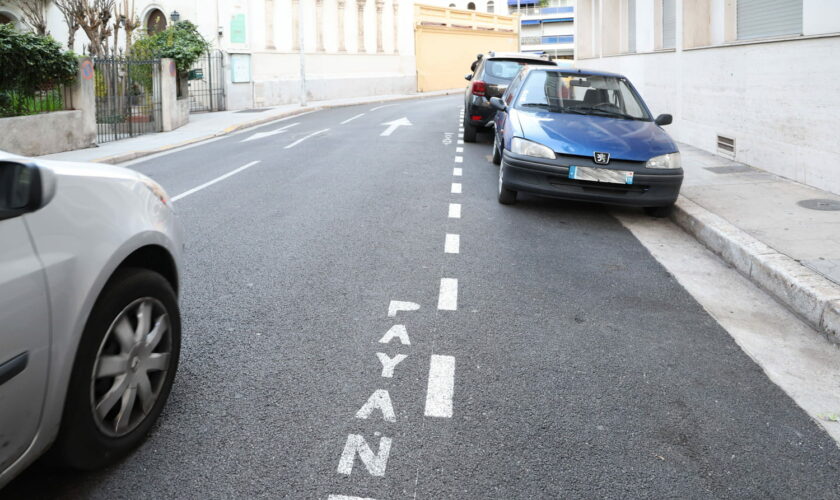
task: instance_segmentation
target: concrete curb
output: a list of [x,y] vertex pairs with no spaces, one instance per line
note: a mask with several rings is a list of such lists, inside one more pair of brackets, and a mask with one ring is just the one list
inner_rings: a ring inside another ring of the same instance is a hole
[[125,162],[194,144],[230,134],[237,131],[258,126],[285,118],[304,113],[322,110],[383,102],[399,101],[444,96],[460,93],[463,89],[451,89],[449,90],[432,92],[420,94],[394,97],[373,97],[361,101],[301,108],[279,113],[231,126],[215,133],[160,147],[147,150],[133,151],[93,160],[91,162],[116,165]]
[[831,343],[840,345],[840,287],[786,255],[782,254],[687,198],[680,196],[671,215],[672,220],[747,277],[767,291],[825,335]]

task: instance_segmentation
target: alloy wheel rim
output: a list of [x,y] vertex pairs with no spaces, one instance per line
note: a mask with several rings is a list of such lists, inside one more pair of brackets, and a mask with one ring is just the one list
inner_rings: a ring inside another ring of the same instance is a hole
[[148,416],[158,399],[166,377],[172,352],[172,335],[169,317],[163,304],[155,298],[145,297],[134,301],[124,308],[111,324],[99,347],[91,376],[90,395],[91,408],[96,424],[104,434],[114,437],[124,436],[138,427]]

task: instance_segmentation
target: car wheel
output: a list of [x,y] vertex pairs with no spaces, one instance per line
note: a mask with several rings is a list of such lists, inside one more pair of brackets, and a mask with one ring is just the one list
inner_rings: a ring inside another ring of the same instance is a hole
[[668,217],[671,213],[674,205],[666,205],[668,206],[648,207],[644,208],[645,213],[651,217],[662,218]]
[[492,162],[496,165],[501,165],[501,149],[499,145],[498,135],[494,131],[494,140],[493,151]]
[[503,176],[504,166],[502,165],[499,169],[498,194],[498,202],[502,204],[509,205],[516,203],[517,192],[513,190],[506,188],[503,182]]
[[477,130],[474,126],[469,123],[469,119],[465,116],[464,121],[464,132],[463,134],[464,142],[470,143],[474,143],[476,140]]
[[171,389],[178,363],[181,335],[180,314],[176,295],[169,283],[158,273],[140,269],[125,269],[117,272],[108,283],[93,308],[80,341],[69,385],[58,439],[52,451],[54,461],[67,466],[87,470],[101,467],[128,453],[142,441],[161,412]]

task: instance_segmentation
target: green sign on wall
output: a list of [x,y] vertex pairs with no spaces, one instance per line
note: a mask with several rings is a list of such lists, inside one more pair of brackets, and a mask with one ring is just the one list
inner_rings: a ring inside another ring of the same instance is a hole
[[237,14],[232,17],[230,31],[231,43],[246,43],[246,31],[245,14]]

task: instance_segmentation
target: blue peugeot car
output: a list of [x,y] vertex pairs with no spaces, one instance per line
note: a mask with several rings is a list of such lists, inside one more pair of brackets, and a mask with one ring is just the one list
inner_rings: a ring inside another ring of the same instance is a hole
[[490,99],[496,109],[493,160],[499,167],[498,201],[504,204],[514,204],[519,191],[558,198],[643,207],[650,215],[662,217],[669,213],[678,196],[683,178],[679,152],[675,143],[661,127],[671,123],[672,115],[664,114],[654,119],[636,90],[623,75],[567,68],[523,67],[503,96]]

